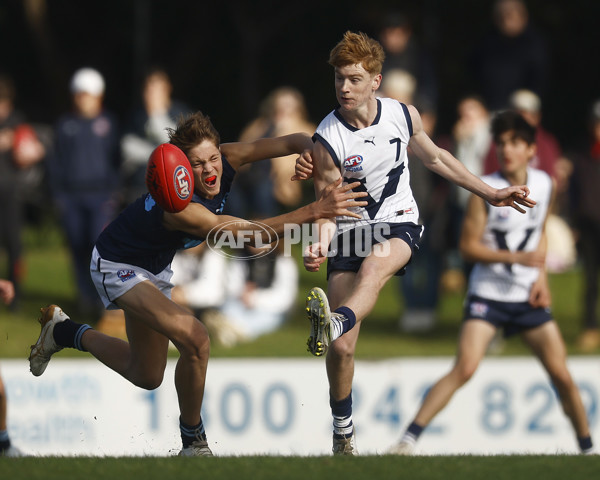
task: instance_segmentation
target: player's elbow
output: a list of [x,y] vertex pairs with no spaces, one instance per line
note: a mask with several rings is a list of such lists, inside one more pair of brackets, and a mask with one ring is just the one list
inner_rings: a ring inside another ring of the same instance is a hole
[[473,263],[476,261],[473,251],[472,244],[469,242],[462,239],[459,243],[459,250],[460,254],[463,259],[464,260],[468,262]]

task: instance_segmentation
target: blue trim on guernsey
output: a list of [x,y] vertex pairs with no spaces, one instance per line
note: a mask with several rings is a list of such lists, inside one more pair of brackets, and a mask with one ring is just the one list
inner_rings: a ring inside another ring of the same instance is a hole
[[375,118],[371,125],[376,125],[379,123],[381,116],[382,110],[382,106],[381,102],[377,97],[377,113]]
[[323,145],[327,150],[331,156],[335,164],[338,168],[341,168],[341,163],[334,150],[331,146],[320,134],[316,133],[315,133],[312,138],[313,142],[315,143],[318,141],[323,144]]
[[409,131],[409,136],[411,136],[412,138],[413,132],[413,127],[411,118],[407,106],[403,103],[399,102],[404,112],[407,124]]
[[[350,131],[355,132],[360,129],[348,123],[343,117],[339,111],[339,105],[333,112],[336,118]],[[377,105],[377,111],[376,116],[370,126],[378,124],[380,120],[382,111],[382,105],[380,100],[376,97]]]

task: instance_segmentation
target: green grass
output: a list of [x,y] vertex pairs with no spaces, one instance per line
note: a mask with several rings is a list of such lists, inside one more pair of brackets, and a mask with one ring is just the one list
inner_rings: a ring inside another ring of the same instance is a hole
[[496,456],[480,457],[476,456],[428,457],[369,457],[349,458],[319,457],[239,457],[186,459],[182,458],[42,458],[0,459],[0,477],[12,480],[30,480],[37,479],[52,480],[77,479],[130,478],[134,476],[148,480],[182,479],[239,480],[245,479],[260,480],[311,480],[352,478],[352,480],[409,479],[445,480],[460,479],[529,480],[534,477],[546,480],[582,479],[595,478],[600,466],[600,459],[596,457],[562,456]]
[[[26,272],[23,302],[18,313],[9,312],[4,306],[0,306],[0,358],[25,357],[29,354],[29,346],[38,335],[38,325],[36,321],[41,307],[51,303],[59,304],[68,312],[74,311],[76,300],[75,284],[72,273],[70,256],[62,236],[57,229],[45,226],[40,229],[27,229],[25,237],[25,256]],[[435,328],[430,332],[418,334],[408,334],[398,331],[398,321],[403,309],[402,297],[399,291],[399,277],[394,277],[383,289],[373,312],[364,322],[357,350],[357,357],[372,359],[400,356],[428,356],[453,355],[462,312],[463,292],[443,293],[437,310],[438,320]],[[304,342],[307,332],[307,324],[304,314],[304,296],[306,291],[314,285],[325,287],[325,273],[309,273],[300,267],[300,287],[296,306],[286,324],[277,331],[259,338],[252,342],[228,348],[212,343],[212,357],[243,357],[250,356],[273,357],[291,357],[307,355]],[[561,274],[551,275],[550,282],[553,295],[553,311],[565,338],[569,354],[582,354],[574,345],[580,326],[581,273],[577,270]],[[518,337],[507,341],[501,355],[518,355],[529,353]],[[98,318],[76,318],[75,320],[94,324]],[[80,352],[69,350],[64,355],[79,356]],[[0,268],[6,260],[0,255]],[[300,252],[296,250],[296,257],[300,263]]]

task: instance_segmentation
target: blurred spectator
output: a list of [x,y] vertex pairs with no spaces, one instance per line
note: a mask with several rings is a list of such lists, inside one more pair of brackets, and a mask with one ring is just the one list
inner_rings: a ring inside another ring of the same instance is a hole
[[[472,173],[478,176],[483,176],[485,159],[493,148],[490,127],[490,114],[482,97],[476,94],[468,94],[461,98],[457,105],[457,119],[452,130],[453,153]],[[453,184],[450,187],[450,203],[449,208],[451,221],[448,225],[448,235],[449,241],[446,262],[447,268],[442,277],[443,290],[462,292],[471,269],[472,265],[464,260],[458,251],[458,245],[460,234],[470,192]]]
[[414,103],[423,102],[435,109],[437,102],[437,83],[433,61],[428,53],[419,42],[413,33],[413,25],[407,14],[393,10],[383,17],[379,33],[379,39],[386,55],[382,70],[383,79],[389,71],[398,69],[407,72],[415,78],[417,86]]
[[528,89],[543,97],[546,88],[549,56],[545,40],[535,27],[531,25],[527,7],[523,0],[495,0],[493,7],[493,18],[495,29],[491,31],[478,43],[470,59],[469,68],[475,83],[474,88],[482,94],[489,109],[492,111],[507,108],[511,93],[522,88]]
[[405,104],[414,104],[414,97],[417,87],[417,82],[415,77],[406,71],[401,69],[391,69],[386,72],[382,79],[381,88],[381,96],[395,99]]
[[[19,449],[12,445],[8,432],[7,425],[7,397],[1,374],[0,377],[0,456],[12,457],[23,456]],[[0,278],[0,301],[5,304],[12,304],[15,294],[14,286],[12,282]]]
[[21,284],[24,273],[24,267],[22,259],[22,240],[21,236],[24,225],[24,201],[26,196],[23,191],[26,185],[26,174],[45,156],[45,147],[39,140],[37,135],[33,128],[25,122],[24,115],[14,107],[16,94],[12,79],[3,75],[0,78],[0,243],[7,253],[8,273],[7,278],[14,285],[15,293],[14,297],[11,301],[11,308],[17,310],[21,293]]
[[[302,196],[302,182],[294,182],[290,180],[294,172],[296,155],[265,161],[257,162],[239,169],[225,209],[236,217],[263,218],[278,214],[280,209],[298,205]],[[261,104],[259,116],[245,127],[240,136],[240,142],[247,142],[262,138],[281,136],[299,132],[311,134],[315,132],[315,125],[310,122],[304,98],[301,92],[294,87],[284,86],[272,91]]]
[[[458,102],[457,109],[458,118],[453,128],[453,136],[455,144],[455,155],[474,175],[481,176],[484,172],[484,162],[492,147],[492,138],[490,130],[490,114],[482,98],[476,95],[467,95]],[[462,224],[462,218],[471,192],[453,185],[453,195],[460,214],[458,222]]]
[[197,247],[177,252],[172,263],[173,274],[172,282],[175,286],[172,291],[172,298],[176,303],[186,306],[201,318],[204,311],[211,310],[217,310],[223,305],[226,295],[226,290],[228,262],[226,257],[210,249],[203,243]]
[[132,113],[127,130],[121,141],[121,150],[123,163],[121,168],[123,181],[124,202],[128,204],[146,191],[145,179],[146,167],[150,154],[158,145],[170,141],[165,128],[175,128],[177,119],[191,112],[187,105],[177,100],[172,99],[172,84],[168,75],[164,70],[156,68],[149,71],[144,78],[142,93],[143,104]]
[[[559,160],[564,161],[568,160],[562,159],[562,152],[558,141],[554,135],[546,130],[542,125],[542,106],[540,97],[532,91],[524,89],[519,89],[511,94],[509,98],[509,107],[520,113],[528,123],[536,128],[536,137],[535,139],[537,147],[535,156],[531,161],[531,167],[543,170],[550,175],[555,178],[557,177],[557,164]],[[490,154],[486,160],[485,171],[486,174],[498,170],[499,166],[496,156],[495,149],[491,149]]]
[[[422,332],[431,330],[435,326],[444,256],[448,246],[446,232],[448,217],[447,203],[449,188],[448,183],[445,179],[431,171],[409,150],[408,154],[411,189],[416,202],[419,206],[420,222],[425,228],[418,250],[412,258],[411,266],[399,280],[404,302],[404,310],[399,322],[400,330],[407,332]],[[415,104],[421,116],[424,130],[430,138],[435,138],[436,114],[427,104]],[[442,147],[443,142],[435,141]]]
[[238,333],[237,338],[229,338],[236,343],[253,340],[260,336],[277,330],[288,319],[288,314],[295,303],[297,297],[299,276],[297,264],[293,257],[283,255],[283,251],[279,246],[268,254],[260,257],[254,256],[255,252],[249,249],[245,252],[248,257],[235,257],[230,260],[227,278],[227,296],[221,310],[230,330]]
[[599,289],[598,276],[600,271],[600,105],[600,99],[592,105],[590,127],[590,142],[586,149],[575,158],[572,190],[573,200],[573,224],[578,236],[579,253],[583,270],[584,288],[583,305],[582,332],[578,340],[578,346],[585,351],[592,351],[600,348],[600,332],[598,320],[598,297]]
[[253,340],[262,335],[276,330],[286,321],[288,313],[294,304],[297,296],[298,286],[298,269],[294,258],[283,255],[279,248],[264,256],[255,256],[256,252],[249,249],[236,256],[226,259],[223,253],[214,251],[204,245],[190,253],[178,252],[173,262],[174,275],[172,281],[176,285],[172,293],[173,300],[191,309],[207,327],[213,340],[227,347]]
[[102,230],[114,216],[119,182],[119,132],[115,116],[103,109],[104,79],[99,72],[90,68],[82,68],[73,75],[70,84],[74,110],[60,117],[55,126],[55,149],[48,161],[48,168],[53,195],[60,214],[72,255],[78,291],[78,306],[81,314],[95,314],[101,306],[89,274],[89,266],[93,245]]

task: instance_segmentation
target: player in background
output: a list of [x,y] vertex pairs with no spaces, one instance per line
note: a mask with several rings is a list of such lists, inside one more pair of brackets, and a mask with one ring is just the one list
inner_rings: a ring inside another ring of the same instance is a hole
[[416,416],[398,443],[388,453],[410,456],[422,431],[447,404],[455,392],[469,380],[475,372],[497,330],[502,327],[505,337],[519,334],[543,365],[556,389],[564,411],[572,424],[581,453],[592,453],[593,448],[586,413],[578,390],[566,365],[566,350],[561,333],[550,312],[551,296],[545,267],[546,247],[545,223],[555,195],[555,183],[547,173],[527,166],[536,153],[535,130],[516,112],[506,111],[496,115],[492,122],[492,132],[500,165],[500,170],[482,179],[499,189],[512,185],[527,184],[536,197],[537,204],[524,215],[520,215],[508,208],[490,209],[480,197],[472,196],[469,201],[461,235],[460,248],[463,257],[475,264],[470,276],[455,364],[449,373],[442,377],[428,392]]
[[[8,433],[7,424],[7,397],[1,374],[0,377],[0,457],[4,456],[9,457],[18,457],[24,454],[12,444]],[[10,305],[15,296],[15,290],[14,285],[10,280],[0,279],[0,301],[6,305]]]
[[[176,250],[196,246],[208,238],[212,229],[224,228],[233,234],[253,232],[258,236],[264,233],[254,223],[221,214],[236,170],[246,163],[298,153],[312,146],[310,135],[294,134],[276,138],[260,139],[253,142],[220,144],[219,134],[205,115],[199,111],[180,122],[175,130],[169,129],[170,142],[181,149],[189,159],[195,180],[193,200],[179,213],[169,213],[160,208],[150,194],[145,194],[129,205],[100,235],[94,248],[90,266],[92,278],[106,308],[124,310],[128,342],[103,334],[85,325],[75,323],[55,304],[42,309],[40,335],[29,357],[31,371],[36,377],[43,373],[52,355],[66,346],[88,352],[138,387],[154,390],[162,383],[170,340],[181,353],[175,371],[175,382],[179,403],[182,444],[181,456],[211,456],[201,417],[201,410],[209,352],[209,338],[205,326],[186,309],[170,300],[172,271],[170,265]],[[342,186],[339,181],[327,187],[324,195],[317,201],[288,213],[261,221],[279,234],[283,234],[285,223],[299,224],[342,214],[356,215],[347,209],[364,194],[350,191],[356,184]],[[358,200],[357,205],[367,204]]]
[[[330,242],[334,251],[327,265],[329,301],[334,310],[331,314],[327,297],[321,289],[313,288],[308,296],[307,309],[311,325],[308,347],[313,355],[322,355],[327,351],[326,365],[330,389],[330,402],[333,418],[333,454],[356,455],[352,417],[352,382],[354,371],[354,352],[362,321],[374,306],[382,286],[393,276],[402,273],[417,246],[423,228],[419,223],[419,213],[410,188],[407,149],[411,150],[429,169],[454,183],[475,193],[493,205],[512,207],[523,213],[519,204],[530,207],[536,203],[528,198],[529,190],[526,186],[509,186],[499,189],[490,186],[472,174],[451,154],[435,145],[423,129],[421,118],[415,107],[391,99],[375,97],[382,80],[381,70],[384,54],[380,44],[363,33],[347,32],[331,52],[329,60],[335,71],[335,91],[339,106],[322,121],[315,133],[311,164],[307,157],[297,162],[295,179],[306,179],[314,167],[314,184],[317,198],[321,198],[328,184],[343,177],[344,182],[361,182],[359,190],[367,192],[368,207],[356,209],[362,219],[343,217],[336,219],[320,220],[320,239],[305,251],[304,264],[308,271],[317,271],[326,259]],[[361,251],[369,243],[374,247],[366,257]]]

